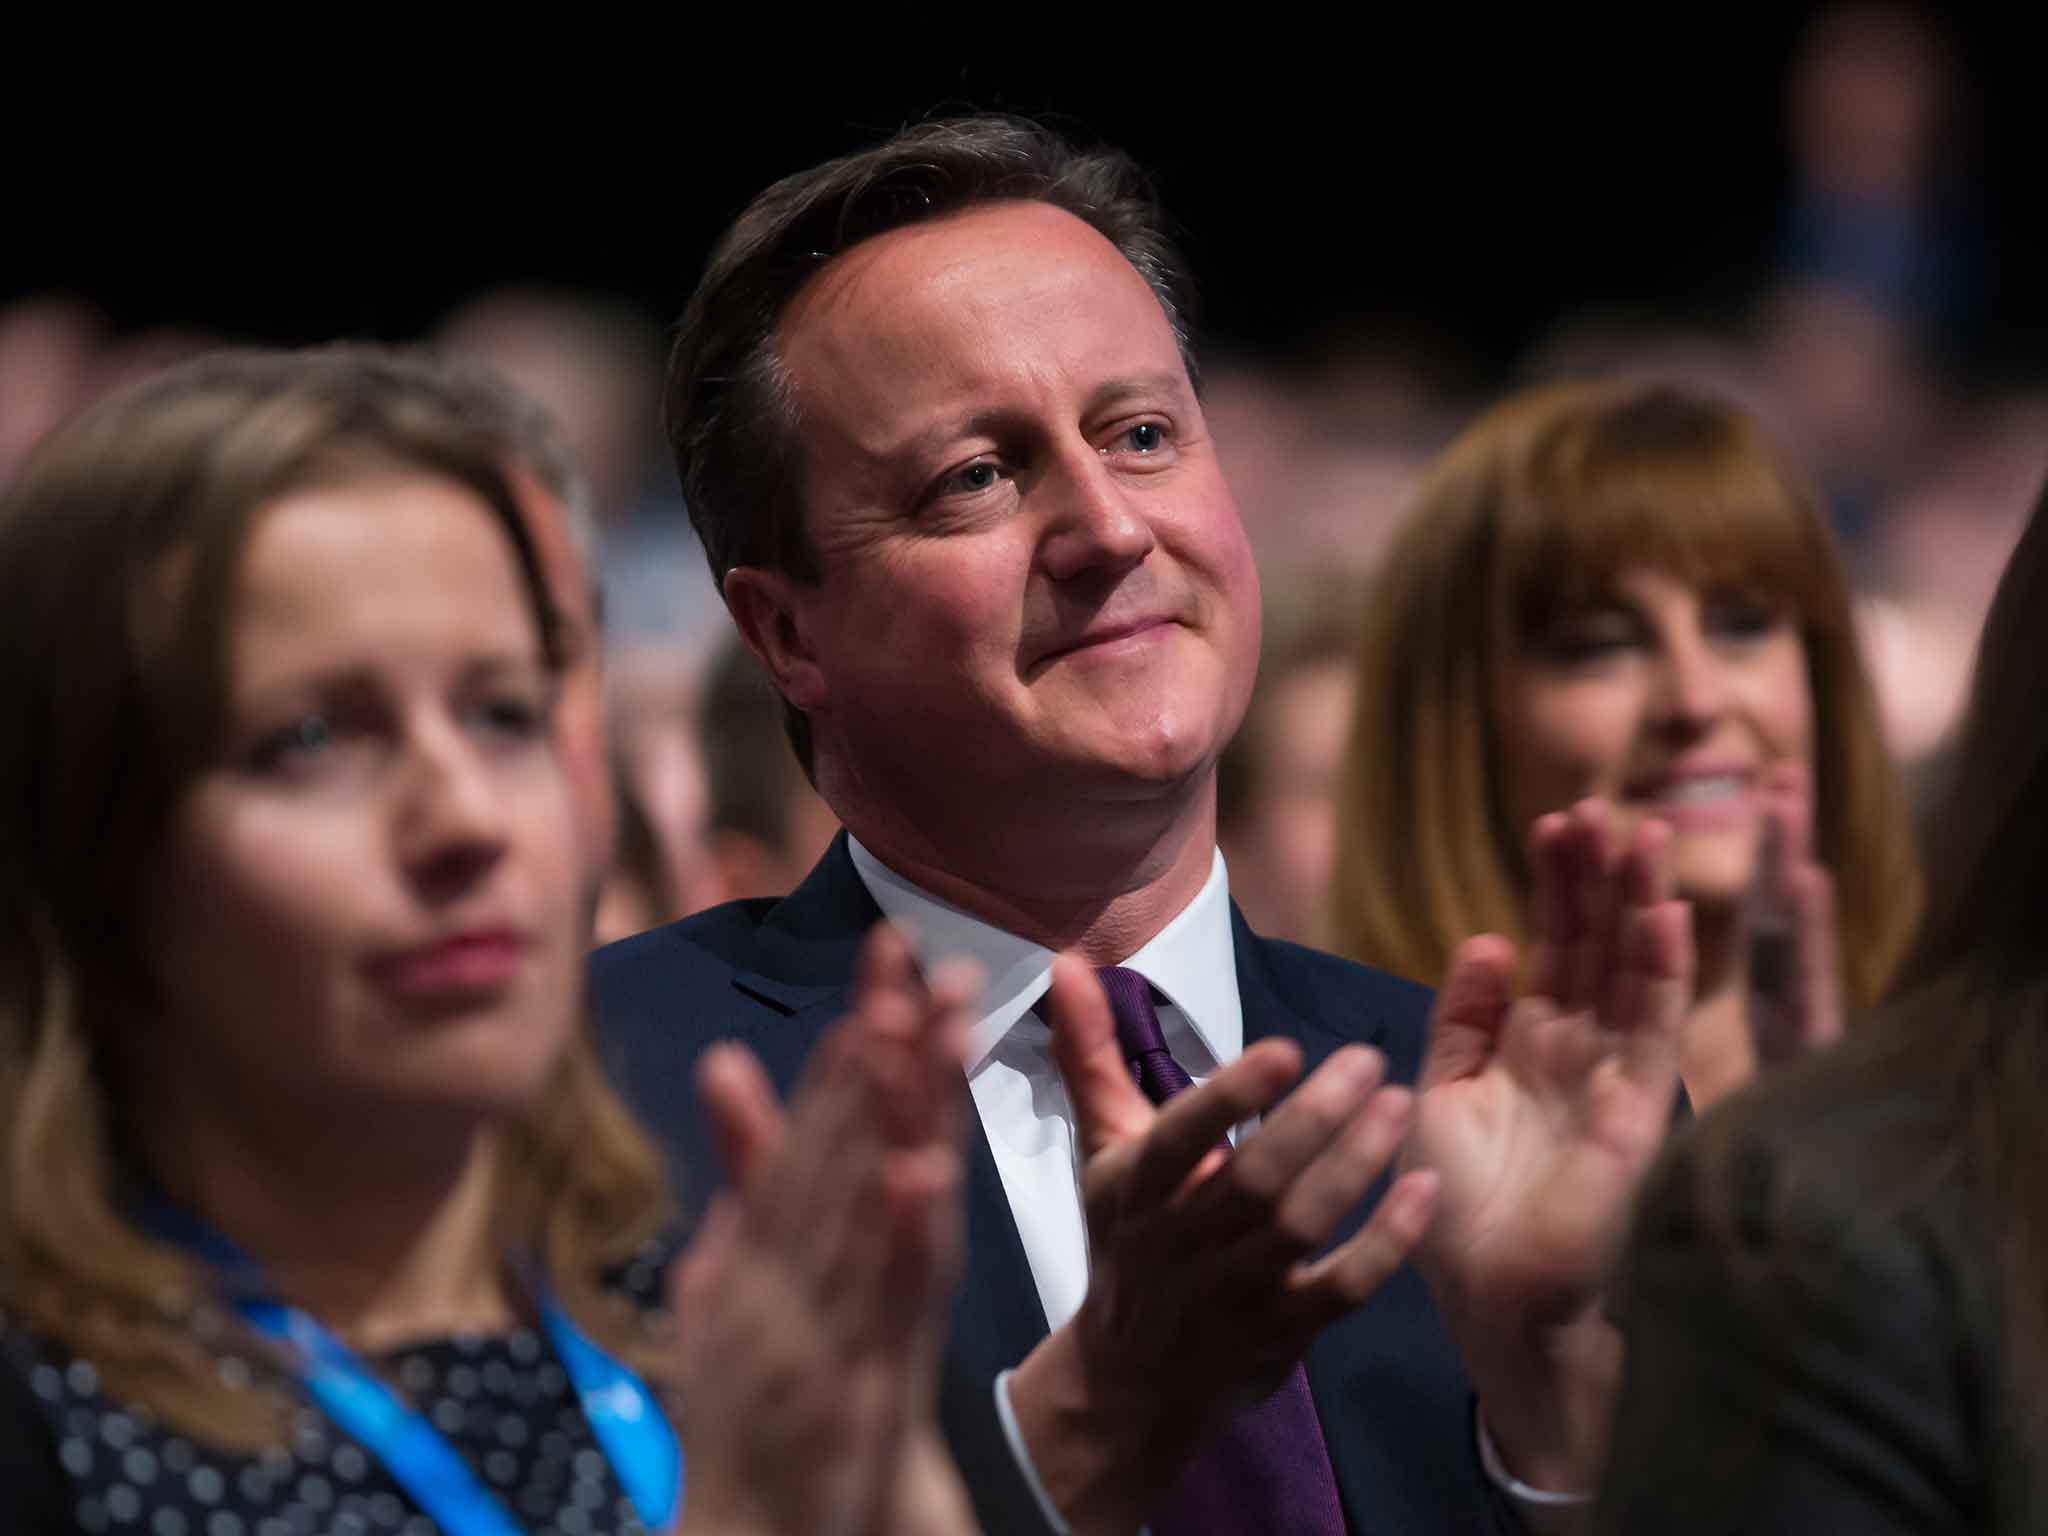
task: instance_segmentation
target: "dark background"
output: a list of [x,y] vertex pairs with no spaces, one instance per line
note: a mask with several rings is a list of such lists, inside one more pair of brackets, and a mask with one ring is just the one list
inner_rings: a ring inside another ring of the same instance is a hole
[[[366,22],[341,50],[305,44],[245,72],[222,53],[207,67],[152,68],[141,47],[130,78],[92,78],[9,107],[13,230],[0,238],[0,299],[54,289],[93,300],[119,329],[176,326],[284,344],[344,335],[407,339],[475,290],[514,280],[618,294],[665,322],[675,314],[715,233],[764,182],[942,106],[1026,110],[1130,149],[1156,174],[1203,282],[1211,337],[1266,353],[1303,353],[1346,333],[1413,336],[1485,370],[1503,366],[1563,313],[1597,305],[1723,320],[1770,258],[1786,192],[1783,84],[1811,5],[1748,10],[1679,7],[1603,20],[1502,20],[1462,6],[1340,18],[1250,6],[1197,17],[1137,9],[1001,16],[897,5],[821,34],[803,14],[679,15],[644,29],[554,14],[503,22],[509,51],[461,48],[446,61],[418,58],[398,16],[386,41]],[[2048,172],[2035,22],[2018,6],[1945,14],[1970,92],[1952,189],[1987,256],[1977,319],[1958,342],[1976,371],[2035,372],[2048,357]]]

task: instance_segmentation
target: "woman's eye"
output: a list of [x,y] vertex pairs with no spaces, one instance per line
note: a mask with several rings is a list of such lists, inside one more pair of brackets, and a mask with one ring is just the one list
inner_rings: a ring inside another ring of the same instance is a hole
[[544,735],[548,721],[548,711],[544,701],[522,695],[507,695],[486,700],[475,711],[474,717],[478,726],[491,735],[510,740],[529,740]]
[[1566,663],[1593,661],[1619,653],[1635,642],[1634,627],[1618,617],[1587,616],[1556,625],[1543,635],[1539,643],[1539,651],[1551,660]]
[[251,754],[252,765],[260,772],[302,771],[311,767],[338,745],[341,733],[326,715],[309,712],[266,734],[258,741]]
[[1705,626],[1710,634],[1743,641],[1760,638],[1773,632],[1785,617],[1782,608],[1760,600],[1744,598],[1721,601],[1711,604],[1705,617]]

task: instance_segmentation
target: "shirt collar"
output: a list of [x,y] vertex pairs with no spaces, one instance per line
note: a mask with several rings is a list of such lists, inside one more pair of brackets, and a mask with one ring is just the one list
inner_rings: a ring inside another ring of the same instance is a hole
[[[1048,988],[1054,951],[1000,929],[929,893],[888,867],[849,834],[849,851],[856,871],[885,917],[908,932],[919,966],[928,972],[944,959],[963,955],[979,965],[985,981],[971,1033],[966,1068],[971,1076],[1014,1027],[1038,1025],[1031,1010]],[[1158,934],[1121,964],[1140,973],[1179,1010],[1217,1063],[1228,1063],[1243,1050],[1243,1018],[1237,984],[1226,867],[1218,850],[1206,881],[1192,901]]]

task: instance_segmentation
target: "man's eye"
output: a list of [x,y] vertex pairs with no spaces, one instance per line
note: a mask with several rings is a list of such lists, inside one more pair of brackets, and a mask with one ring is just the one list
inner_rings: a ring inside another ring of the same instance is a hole
[[940,487],[942,493],[961,492],[972,493],[988,490],[1002,479],[1000,468],[993,462],[983,460],[971,463],[953,471],[942,480]]
[[1164,431],[1159,423],[1146,422],[1137,424],[1128,429],[1125,435],[1126,442],[1135,451],[1146,454],[1154,452],[1164,445]]

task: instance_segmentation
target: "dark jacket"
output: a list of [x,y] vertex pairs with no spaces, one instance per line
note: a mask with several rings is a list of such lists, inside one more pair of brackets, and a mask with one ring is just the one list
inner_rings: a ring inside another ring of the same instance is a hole
[[[880,915],[848,857],[843,833],[802,886],[786,900],[734,903],[610,946],[591,961],[593,995],[605,1056],[630,1104],[665,1147],[688,1206],[702,1193],[717,1164],[690,1085],[695,1057],[718,1039],[737,1039],[755,1050],[785,1093],[818,1035],[844,1012],[858,944]],[[1516,1523],[1483,1478],[1475,1446],[1472,1392],[1417,1274],[1404,1267],[1358,1310],[1320,1336],[1305,1362],[1350,1525],[1360,1533],[1514,1531]],[[1047,1323],[993,1159],[977,1121],[970,1133],[967,1179],[969,1255],[941,1383],[942,1423],[987,1531],[1039,1536],[1044,1529],[1003,1437],[993,1404],[993,1378],[1019,1361],[1047,1331]],[[1233,913],[1237,972],[1247,1040],[1282,1034],[1302,1046],[1308,1071],[1347,1041],[1363,1041],[1386,1053],[1391,1081],[1415,1080],[1430,993],[1421,987],[1297,946],[1259,939]],[[1375,1189],[1346,1228],[1352,1231],[1381,1193]]]

